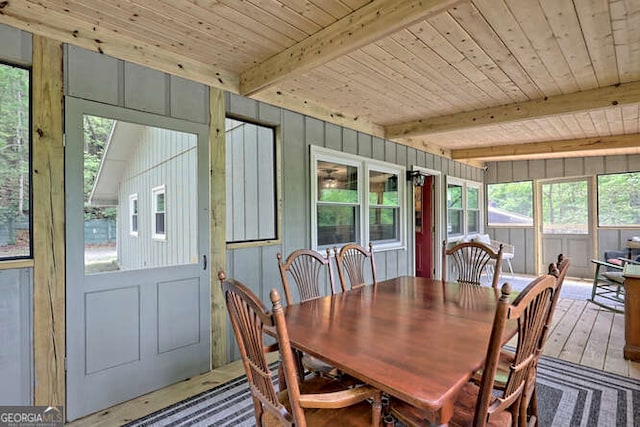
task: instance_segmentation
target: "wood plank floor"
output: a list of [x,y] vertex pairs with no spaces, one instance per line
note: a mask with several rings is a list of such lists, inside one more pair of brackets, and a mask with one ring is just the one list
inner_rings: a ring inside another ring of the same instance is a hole
[[[640,363],[626,361],[623,357],[624,335],[624,315],[612,313],[584,300],[560,299],[557,306],[552,329],[543,354],[624,376],[640,379]],[[221,368],[148,394],[70,423],[73,427],[86,426],[109,426],[120,425],[228,381],[244,373],[242,365],[237,361]]]

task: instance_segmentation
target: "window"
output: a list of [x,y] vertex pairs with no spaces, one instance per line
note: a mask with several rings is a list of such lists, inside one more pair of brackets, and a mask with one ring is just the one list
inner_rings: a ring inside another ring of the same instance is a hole
[[488,222],[489,226],[533,226],[533,186],[532,181],[523,181],[495,184],[490,184],[487,186],[488,196]]
[[166,240],[166,230],[165,226],[166,222],[165,212],[166,214],[165,191],[165,187],[162,186],[152,189],[152,196],[153,216],[152,220],[153,228],[153,239]]
[[133,194],[129,196],[130,224],[130,235],[138,237],[138,194]]
[[393,172],[387,172],[375,170],[369,170],[369,240],[376,242],[382,242],[387,241],[391,242],[399,240],[400,230],[400,205],[398,187],[398,174]]
[[353,242],[361,244],[375,243],[376,248],[394,248],[403,246],[403,186],[399,184],[399,178],[403,176],[403,169],[395,165],[373,161],[355,156],[349,156],[329,150],[312,147],[312,163],[311,172],[313,177],[312,218],[312,244],[316,249]]
[[546,234],[589,234],[588,184],[587,180],[579,181],[543,183],[541,188],[542,196],[542,232]]
[[448,236],[464,235],[463,226],[463,208],[462,185],[448,184],[447,189],[448,226]]
[[461,180],[449,177],[447,185],[447,223],[448,237],[453,237],[462,236],[466,234],[479,233],[481,232],[482,215],[480,210],[481,190],[481,184],[479,183]]
[[225,123],[226,129],[226,201],[227,222],[226,241],[232,243],[269,241],[278,240],[277,203],[278,197],[276,173],[277,164],[275,128],[227,118]]
[[8,259],[27,258],[31,257],[31,214],[30,137],[30,72],[25,69],[9,65],[0,64],[0,259]]
[[480,233],[481,229],[480,222],[479,193],[479,188],[473,187],[467,187],[467,212],[466,210],[467,218],[467,233]]
[[598,196],[598,222],[599,226],[633,227],[640,227],[640,172],[633,172],[629,173],[624,173],[601,175],[597,176]]

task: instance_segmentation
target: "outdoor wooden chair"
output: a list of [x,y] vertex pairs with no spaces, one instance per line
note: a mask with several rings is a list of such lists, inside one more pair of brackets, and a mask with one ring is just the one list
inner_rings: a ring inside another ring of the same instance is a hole
[[[319,376],[309,379],[300,385],[297,380],[296,368],[279,294],[274,288],[270,294],[272,310],[268,310],[252,291],[244,285],[236,281],[223,279],[221,286],[249,384],[255,412],[257,426],[303,426],[364,425],[379,426],[381,417],[381,392],[369,386],[346,388],[340,382]],[[270,348],[265,341],[268,332],[275,333],[280,356],[285,384],[280,384],[281,390],[276,389],[264,348]]]
[[[294,300],[292,296],[289,277],[291,277],[298,291],[299,297],[299,302],[303,302],[324,296],[322,277],[326,279],[324,283],[329,283],[330,294],[335,294],[335,289],[333,269],[330,257],[330,249],[326,250],[326,258],[315,251],[306,249],[299,249],[291,253],[283,263],[281,253],[277,253],[278,264],[286,300],[288,305],[293,304]],[[310,355],[294,350],[301,380],[305,379],[305,369],[340,380],[341,375],[337,369]]]
[[448,256],[453,260],[452,269],[457,275],[457,281],[461,283],[481,285],[482,276],[488,269],[491,273],[491,286],[497,289],[501,268],[503,246],[499,247],[497,252],[493,250],[491,246],[478,242],[461,242],[448,249],[446,240],[444,239],[442,253],[442,280],[447,281],[448,270],[447,263]]
[[620,313],[624,313],[624,303],[625,299],[623,270],[626,263],[640,263],[640,257],[636,260],[621,258],[616,259],[616,263],[610,262],[613,260],[603,261],[593,259],[590,261],[596,265],[591,296],[588,300],[589,301],[601,307],[614,312]]
[[[334,248],[339,277],[343,291],[349,289],[355,289],[366,285],[365,263],[370,265],[370,272],[372,279],[372,285],[377,283],[375,264],[373,252],[373,246],[370,242],[367,251],[363,246],[353,243],[344,246],[339,250]],[[347,286],[347,276],[350,286]]]
[[[553,276],[545,275],[535,279],[510,303],[511,287],[507,284],[503,285],[496,310],[482,376],[478,385],[471,380],[463,386],[454,405],[450,426],[507,426],[516,425],[523,406],[522,395],[531,376],[537,356],[537,350],[554,296],[556,281]],[[506,323],[510,321],[517,321],[518,342],[503,386],[500,390],[495,388],[497,368],[499,364]],[[437,420],[431,419],[430,414],[397,399],[392,399],[389,410],[393,416],[408,425],[416,426],[437,424]]]

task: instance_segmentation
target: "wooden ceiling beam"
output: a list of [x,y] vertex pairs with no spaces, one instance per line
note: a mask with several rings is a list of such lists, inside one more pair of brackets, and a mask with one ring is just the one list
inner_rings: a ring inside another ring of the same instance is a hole
[[477,127],[538,118],[547,117],[624,105],[640,103],[640,81],[620,84],[563,95],[554,96],[526,102],[511,104],[437,117],[425,118],[387,126],[384,131],[387,138],[406,137],[467,129]]
[[75,19],[63,11],[44,6],[31,0],[19,0],[21,1],[0,2],[0,23],[52,39],[77,46],[161,71],[235,93],[239,92],[239,75],[210,64],[205,64],[156,46],[130,39],[116,32],[104,29],[99,22],[91,23]]
[[484,147],[451,150],[451,158],[455,160],[484,159],[495,159],[503,157],[528,156],[539,154],[551,154],[590,151],[594,152],[604,150],[636,148],[640,147],[640,134],[629,134],[627,135],[621,135],[552,141]]
[[374,42],[388,35],[398,31],[419,21],[447,10],[464,0],[415,0],[398,2],[397,0],[375,0],[283,51],[243,72],[240,77],[240,95],[250,96],[278,83],[294,74],[305,72]]

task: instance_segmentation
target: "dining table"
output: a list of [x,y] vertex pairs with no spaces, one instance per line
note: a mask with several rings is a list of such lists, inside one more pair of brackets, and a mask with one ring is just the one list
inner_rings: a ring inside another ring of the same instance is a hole
[[[425,410],[430,416],[430,423],[445,426],[452,416],[457,394],[474,372],[483,366],[485,358],[500,290],[492,288],[411,276],[402,276],[363,287],[285,307],[285,317],[292,346],[323,360],[342,371],[395,397]],[[516,324],[508,324],[505,332],[504,343],[516,332]]]

